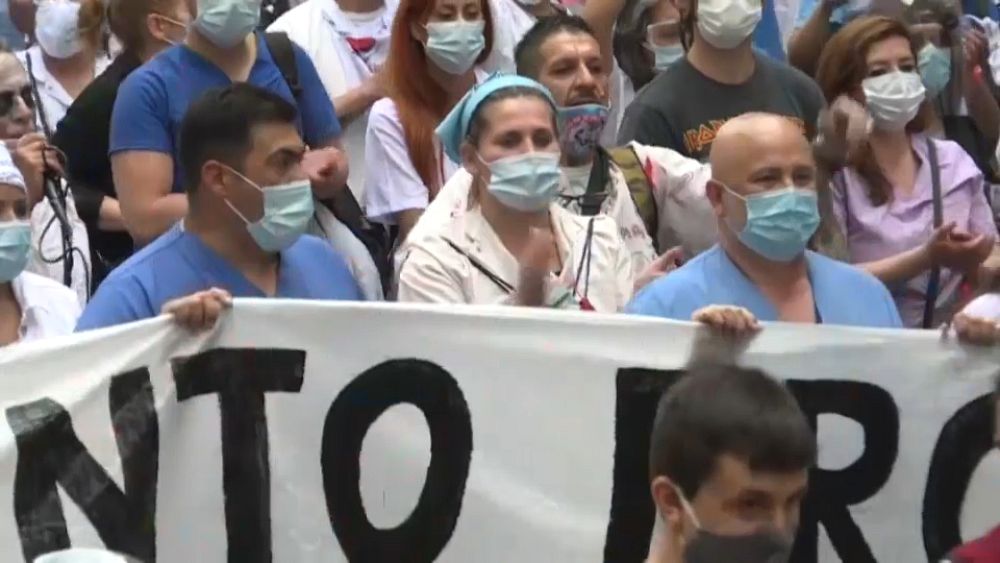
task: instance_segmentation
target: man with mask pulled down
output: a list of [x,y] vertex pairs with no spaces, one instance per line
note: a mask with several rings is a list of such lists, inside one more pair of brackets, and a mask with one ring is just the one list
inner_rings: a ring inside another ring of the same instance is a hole
[[721,126],[727,120],[748,112],[765,112],[783,115],[797,123],[810,139],[815,135],[817,120],[824,103],[822,93],[811,79],[799,71],[755,51],[752,44],[752,35],[762,17],[762,0],[675,0],[681,14],[684,41],[689,47],[686,57],[658,76],[641,91],[627,110],[619,132],[619,145],[635,140],[644,144],[670,148],[685,156],[704,161]]
[[814,434],[792,394],[782,384],[758,370],[727,365],[705,364],[695,366],[661,398],[651,434],[649,461],[651,489],[661,532],[654,539],[647,563],[787,563],[798,527],[801,503],[807,490],[809,468],[816,462],[816,444]]
[[698,319],[710,311],[724,324],[740,332],[757,330],[757,320],[873,327],[901,327],[900,315],[886,287],[872,276],[857,268],[805,250],[820,224],[817,184],[817,167],[808,143],[796,125],[783,117],[767,114],[747,114],[731,120],[720,129],[711,154],[712,178],[707,185],[707,195],[716,216],[720,239],[719,244],[671,274],[647,286],[626,309],[630,313],[683,320]]
[[181,125],[181,158],[190,209],[180,223],[113,271],[87,306],[77,326],[78,331],[110,326],[153,317],[180,299],[193,305],[195,326],[212,323],[231,296],[342,300],[361,300],[360,289],[343,259],[320,239],[304,234],[314,211],[311,184],[302,162],[307,150],[296,126],[298,115],[294,107],[281,96],[248,84],[238,84],[208,91],[191,106]]

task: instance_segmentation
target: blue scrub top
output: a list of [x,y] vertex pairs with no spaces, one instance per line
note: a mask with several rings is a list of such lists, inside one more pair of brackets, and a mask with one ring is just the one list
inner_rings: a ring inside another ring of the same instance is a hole
[[[215,287],[226,289],[235,297],[267,297],[238,270],[208,247],[196,236],[176,226],[113,271],[90,301],[78,322],[76,330],[81,331],[122,324],[158,316],[164,304],[171,300]],[[293,245],[281,253],[276,297],[325,300],[363,300],[360,289],[346,263],[326,242],[305,234]]]
[[786,55],[778,22],[774,6],[774,2],[769,1],[764,3],[762,13],[762,17],[755,30],[753,36],[753,46],[758,50],[777,60],[784,62],[786,59]]
[[[222,70],[185,45],[178,45],[167,49],[128,76],[119,89],[112,117],[110,140],[110,154],[126,151],[148,151],[169,154],[174,158],[173,193],[183,193],[182,173],[178,156],[180,125],[189,106],[208,89],[228,86],[233,83]],[[257,34],[257,56],[246,82],[280,95],[299,109],[298,128],[305,142],[312,147],[321,147],[341,137],[341,127],[332,104],[312,62],[301,48],[293,44],[293,48],[302,92],[297,101],[266,46],[262,35]]]
[[[627,313],[689,321],[695,311],[711,305],[739,306],[748,309],[761,321],[779,321],[777,310],[760,291],[733,263],[718,244],[675,271],[650,284],[633,299],[626,309]],[[901,328],[902,324],[897,308],[889,292],[881,282],[861,269],[811,252],[806,252],[808,272],[819,316],[825,324],[880,328]]]

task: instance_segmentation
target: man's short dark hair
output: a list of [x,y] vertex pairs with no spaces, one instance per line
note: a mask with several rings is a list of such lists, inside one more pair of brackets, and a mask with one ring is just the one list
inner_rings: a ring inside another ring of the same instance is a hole
[[586,21],[578,16],[560,13],[556,15],[540,18],[536,23],[524,36],[515,48],[515,58],[517,74],[537,80],[541,70],[540,49],[549,38],[560,33],[585,34],[597,39],[595,33]]
[[216,160],[240,170],[247,155],[252,149],[252,134],[255,127],[262,124],[275,123],[296,124],[297,112],[296,107],[280,96],[267,90],[245,83],[238,83],[227,87],[208,90],[189,106],[181,124],[179,157],[187,189],[191,193],[199,187],[202,167],[208,160]]
[[711,477],[721,456],[728,454],[746,462],[751,470],[779,473],[790,473],[811,467],[816,459],[815,435],[793,396],[784,385],[759,370],[716,364],[695,366],[663,396],[659,404],[651,436],[650,459],[650,477],[666,476],[676,484],[688,499],[693,499],[704,482]]

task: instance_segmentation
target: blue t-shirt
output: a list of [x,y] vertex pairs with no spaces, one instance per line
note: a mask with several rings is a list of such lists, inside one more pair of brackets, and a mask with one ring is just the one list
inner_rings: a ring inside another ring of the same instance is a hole
[[[635,297],[626,309],[628,313],[680,320],[690,320],[694,312],[706,306],[717,305],[739,306],[748,309],[761,321],[779,321],[777,311],[761,292],[734,264],[719,246],[714,246],[677,270],[649,285]],[[825,324],[880,328],[902,328],[902,323],[897,308],[889,292],[881,282],[861,269],[808,251],[806,257],[813,294],[819,316]]]
[[[164,304],[171,300],[215,287],[227,290],[235,297],[267,297],[238,270],[208,247],[196,236],[175,226],[113,271],[101,285],[79,319],[76,330],[81,331],[122,324],[158,316]],[[326,242],[305,234],[293,245],[281,253],[276,297],[324,300],[363,300],[362,294],[345,261]]]
[[[170,154],[174,159],[173,192],[183,192],[182,175],[178,155],[181,122],[189,106],[209,88],[230,86],[232,82],[222,70],[185,45],[179,45],[166,49],[127,77],[120,87],[113,111],[110,140],[110,154],[125,151],[150,151]],[[340,137],[341,127],[332,104],[312,62],[301,48],[293,44],[293,48],[302,92],[297,101],[266,45],[262,35],[257,34],[257,57],[250,72],[247,82],[275,93],[298,106],[299,114],[298,124],[300,133],[309,146],[320,147]]]
[[753,46],[758,50],[777,60],[785,62],[786,55],[773,2],[763,2],[762,17],[755,30],[753,36]]

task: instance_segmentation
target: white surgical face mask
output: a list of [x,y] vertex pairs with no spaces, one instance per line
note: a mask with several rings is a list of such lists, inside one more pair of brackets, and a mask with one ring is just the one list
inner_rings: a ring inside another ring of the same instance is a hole
[[877,127],[885,131],[901,131],[916,117],[925,98],[925,88],[918,72],[905,72],[896,70],[883,75],[866,78],[862,83],[868,111],[873,118]]
[[738,46],[748,39],[754,31],[762,16],[762,9],[761,0],[699,0],[696,14],[699,33],[708,43],[719,49],[732,49]]
[[83,48],[83,43],[79,36],[79,31],[78,27],[80,4],[69,0],[42,0],[38,5],[36,15],[35,36],[41,48],[47,55],[56,59],[68,59],[81,52]]

